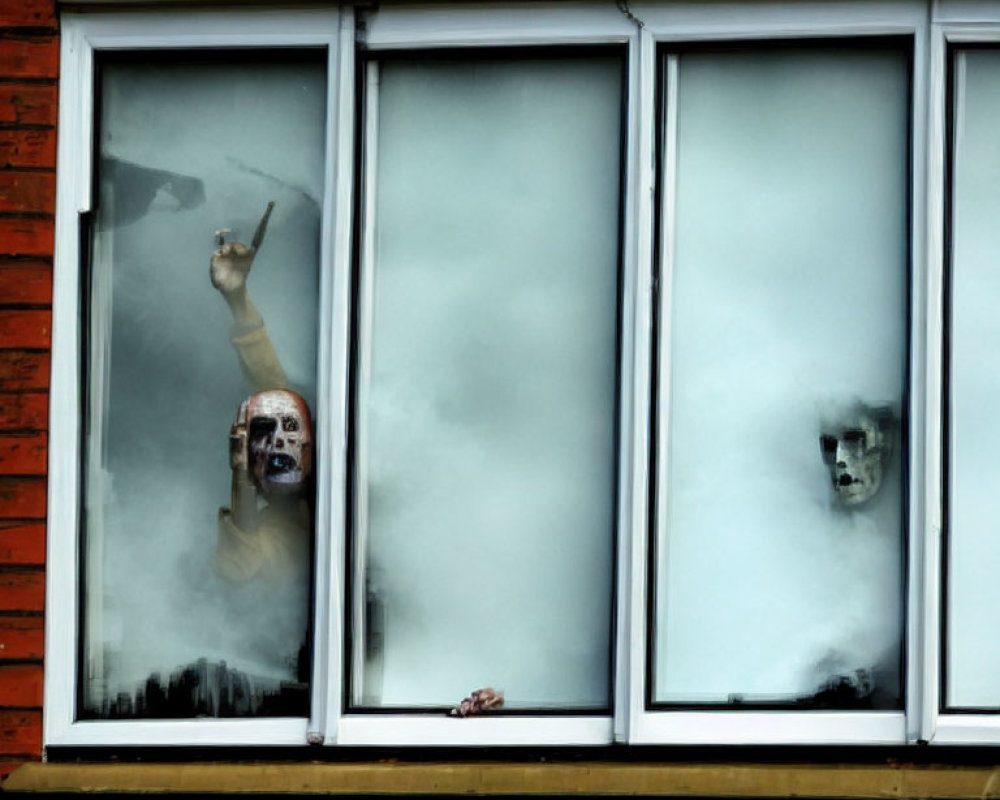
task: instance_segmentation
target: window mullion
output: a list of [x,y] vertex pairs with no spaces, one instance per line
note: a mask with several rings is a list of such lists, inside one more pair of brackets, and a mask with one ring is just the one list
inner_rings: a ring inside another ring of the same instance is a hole
[[[944,179],[946,92],[946,40],[939,26],[932,25],[923,41],[918,40],[914,70],[914,215],[914,316],[913,439],[910,602],[907,722],[908,740],[933,741],[935,734],[940,688],[941,541],[943,500],[942,493],[942,389],[943,349]],[[920,208],[925,209],[922,218],[915,215]]]
[[642,648],[644,603],[640,588],[645,571],[645,545],[648,514],[650,382],[652,316],[651,295],[651,274],[653,235],[652,190],[655,179],[653,138],[655,98],[655,43],[650,34],[640,28],[630,47],[625,192],[624,256],[621,399],[620,500],[617,547],[617,632],[615,644],[614,740],[629,741],[633,699],[637,698],[641,709],[643,652]]
[[344,547],[346,474],[346,429],[349,338],[352,210],[354,160],[354,18],[352,9],[340,9],[338,40],[328,51],[327,144],[324,207],[321,234],[319,396],[330,399],[317,409],[318,426],[323,438],[320,454],[317,502],[313,672],[314,680],[309,736],[310,743],[335,743],[342,700],[342,643],[344,639]]
[[[661,494],[662,479],[654,466],[656,452],[662,452],[665,445],[670,386],[662,377],[669,374],[669,365],[661,355],[670,351],[660,344],[668,334],[675,193],[672,178],[675,173],[676,139],[676,100],[677,58],[673,55],[666,60],[662,86],[657,79],[656,44],[654,36],[642,31],[642,97],[644,102],[641,150],[643,183],[642,192],[643,219],[648,231],[641,244],[643,255],[640,261],[644,266],[639,296],[648,299],[641,307],[646,319],[641,349],[646,368],[636,386],[636,396],[641,396],[645,413],[652,422],[635,436],[634,458],[643,468],[641,519],[635,523],[633,565],[632,607],[634,631],[632,646],[630,717],[630,739],[644,741],[647,668],[652,633],[647,608],[649,561],[652,556],[651,541],[658,511],[656,498]],[[661,129],[657,118],[658,92],[665,124]],[[654,154],[662,152],[662,163],[657,166]],[[659,214],[659,230],[654,221],[654,214]],[[659,190],[657,194],[657,168],[659,172]]]

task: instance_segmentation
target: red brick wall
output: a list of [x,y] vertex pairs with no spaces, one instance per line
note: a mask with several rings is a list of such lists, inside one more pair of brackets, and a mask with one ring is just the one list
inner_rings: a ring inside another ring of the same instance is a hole
[[41,757],[41,730],[47,434],[55,176],[58,57],[58,35],[55,0],[0,0],[0,777],[8,775],[19,763]]

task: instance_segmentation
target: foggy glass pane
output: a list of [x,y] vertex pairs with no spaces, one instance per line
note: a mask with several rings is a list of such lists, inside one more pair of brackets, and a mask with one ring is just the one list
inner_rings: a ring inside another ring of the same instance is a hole
[[[294,482],[295,469],[306,464],[308,421],[272,400],[254,402],[247,412],[248,443],[233,448],[251,469],[230,469],[230,434],[241,402],[257,391],[285,386],[301,394],[315,409],[319,230],[325,142],[325,51],[284,52],[277,58],[243,55],[222,59],[177,53],[160,60],[113,60],[103,66],[100,85],[99,156],[94,166],[99,193],[94,225],[89,305],[87,445],[85,472],[85,563],[80,716],[90,717],[308,716],[309,616],[313,493],[309,480]],[[275,204],[247,281],[249,306],[243,304],[236,284],[228,284],[234,314],[210,279],[210,261],[220,239],[249,245],[269,203]],[[284,415],[302,422],[295,434]]]
[[364,609],[365,643],[355,659],[354,703],[378,707],[451,706],[481,687],[503,691],[507,708],[608,707],[612,583],[617,285],[622,62],[604,57],[515,60],[393,61],[380,65],[374,157],[373,260],[364,267],[356,427],[356,542],[368,579],[354,601]]
[[677,115],[677,172],[663,179],[676,187],[676,226],[672,282],[663,325],[669,347],[660,352],[663,412],[658,463],[653,701],[673,703],[763,703],[794,707],[899,708],[903,583],[901,464],[906,460],[899,422],[903,413],[907,277],[907,56],[894,50],[763,49],[679,55]]
[[1000,645],[993,635],[979,636],[982,631],[992,632],[1000,618],[1000,597],[995,568],[1000,558],[1000,544],[994,526],[1000,507],[996,486],[1000,471],[996,454],[1000,436],[996,412],[1000,360],[996,351],[1000,325],[996,310],[1000,289],[1000,226],[1000,151],[996,131],[1000,118],[1000,51],[983,49],[955,54],[952,214],[950,369],[950,439],[947,559],[945,705],[950,707],[1000,708],[1000,688],[994,674],[1000,665]]

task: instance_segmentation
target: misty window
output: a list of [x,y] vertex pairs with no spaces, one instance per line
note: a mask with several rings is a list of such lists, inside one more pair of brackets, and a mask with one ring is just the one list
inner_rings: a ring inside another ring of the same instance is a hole
[[[309,705],[311,546],[311,489],[278,502],[258,489],[266,478],[252,477],[238,487],[230,441],[242,401],[260,390],[287,386],[315,410],[319,239],[326,105],[326,52],[283,50],[280,54],[231,55],[223,59],[186,52],[104,59],[100,66],[95,175],[97,189],[89,270],[85,271],[88,310],[82,624],[79,716],[89,718],[308,716]],[[255,251],[246,289],[230,306],[213,285],[209,262],[217,248],[237,242]],[[255,443],[276,434],[254,429]],[[274,477],[271,461],[262,468]]]
[[997,494],[1000,256],[1000,10],[953,2],[651,3],[636,5],[455,3],[73,11],[64,10],[51,359],[45,747],[181,746],[540,747],[640,746],[1000,744],[1000,647],[989,634],[999,620]]
[[1000,50],[985,49],[958,49],[953,55],[951,170],[950,328],[950,374],[947,454],[948,464],[945,650],[943,707],[953,710],[972,709],[996,710],[1000,705],[1000,689],[994,676],[1000,661],[1000,647],[992,633],[1000,616],[1000,604],[995,569],[1000,553],[995,523],[1000,507],[996,488],[999,475],[997,452],[1000,436],[996,412],[1000,375],[995,343],[1000,332],[996,311],[1000,290],[1000,232],[997,222],[1000,211],[1000,161],[996,133],[1000,117]]
[[505,709],[607,709],[610,704],[612,561],[614,542],[616,375],[623,60],[613,51],[595,54],[513,58],[392,59],[367,64],[365,242],[359,289],[358,356],[354,411],[354,642],[351,702],[361,708],[447,708],[482,686],[504,692]]
[[659,361],[657,487],[651,700],[656,704],[901,709],[904,538],[902,472],[907,450],[900,423],[905,411],[908,244],[908,52],[891,47],[792,46],[687,49],[665,56],[664,213],[674,215],[661,247],[664,294]]

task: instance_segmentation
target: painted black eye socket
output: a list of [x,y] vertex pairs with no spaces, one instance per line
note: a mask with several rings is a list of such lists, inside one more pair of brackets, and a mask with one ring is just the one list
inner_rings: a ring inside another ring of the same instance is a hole
[[248,434],[250,439],[258,439],[265,438],[275,431],[277,427],[277,423],[275,419],[262,417],[252,419],[248,426]]
[[282,429],[286,432],[295,432],[299,430],[299,422],[295,417],[287,416],[282,418]]
[[834,435],[825,434],[820,436],[820,443],[821,451],[826,455],[832,456],[836,454],[838,440]]
[[843,436],[844,441],[853,444],[865,445],[867,437],[865,431],[858,429],[852,429],[844,431]]

